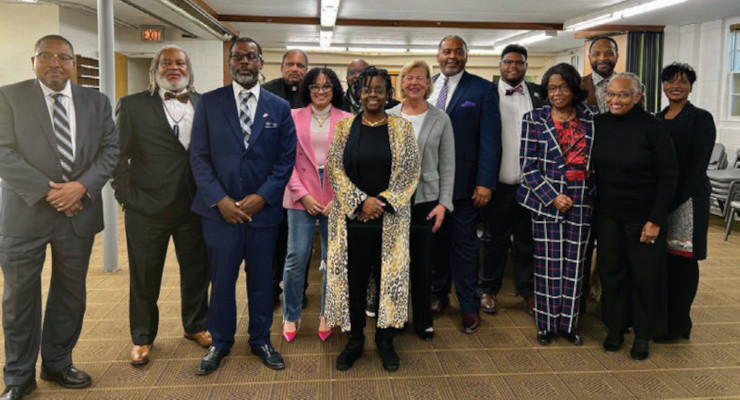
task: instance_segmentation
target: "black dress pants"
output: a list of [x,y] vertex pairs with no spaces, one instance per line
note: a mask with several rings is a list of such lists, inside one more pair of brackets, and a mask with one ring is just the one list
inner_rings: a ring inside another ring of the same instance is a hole
[[368,282],[370,274],[374,275],[376,282],[380,282],[382,242],[382,217],[367,223],[347,219],[348,272],[349,308],[351,328],[351,335],[361,336],[365,327],[366,317],[365,311]]
[[430,274],[433,257],[433,249],[435,245],[435,235],[432,231],[435,219],[427,220],[427,216],[439,203],[434,201],[416,204],[412,208],[410,238],[410,288],[414,330],[421,335],[426,329],[433,326],[430,304],[431,304],[431,291]]
[[667,256],[668,265],[667,270],[668,296],[668,334],[685,335],[690,333],[692,326],[690,315],[691,306],[696,295],[699,281],[699,270],[698,261],[693,259],[669,254]]
[[208,291],[210,280],[209,266],[200,217],[189,210],[179,217],[167,218],[158,218],[144,215],[130,209],[125,212],[125,223],[130,272],[130,329],[133,343],[137,345],[153,344],[158,331],[159,313],[157,302],[159,297],[165,260],[170,237],[172,237],[180,270],[181,313],[183,328],[186,333],[196,333],[207,329],[208,303]]
[[654,336],[664,334],[667,325],[666,272],[666,245],[665,230],[661,229],[660,233],[654,244],[639,242],[644,222],[631,222],[601,215],[599,219],[597,229],[599,249],[597,253],[597,263],[602,285],[602,318],[610,332],[621,333],[629,326],[630,315],[636,338],[649,340]]

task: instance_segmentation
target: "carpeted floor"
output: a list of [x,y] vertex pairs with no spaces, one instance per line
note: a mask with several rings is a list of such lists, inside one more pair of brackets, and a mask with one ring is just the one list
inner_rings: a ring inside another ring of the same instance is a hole
[[[319,272],[314,262],[310,277],[309,304],[303,313],[301,331],[291,344],[280,338],[280,314],[277,308],[272,329],[272,343],[283,354],[288,368],[281,371],[270,370],[248,351],[246,331],[247,321],[245,282],[243,273],[237,286],[239,320],[235,346],[218,371],[205,377],[195,375],[196,364],[205,351],[181,336],[178,270],[172,247],[168,256],[160,299],[161,324],[150,364],[133,368],[127,359],[131,346],[128,325],[128,268],[121,216],[119,230],[119,272],[102,273],[102,250],[99,239],[95,244],[88,281],[88,307],[82,335],[74,353],[75,364],[93,376],[93,387],[81,390],[70,390],[39,380],[39,387],[28,399],[353,399],[661,399],[729,398],[740,399],[740,223],[728,242],[723,242],[724,228],[722,221],[713,216],[709,241],[709,259],[701,263],[701,282],[692,315],[694,323],[691,340],[671,345],[651,344],[650,358],[642,362],[633,362],[628,353],[632,339],[629,335],[621,352],[607,355],[600,346],[605,334],[594,302],[580,324],[586,343],[578,348],[558,338],[548,348],[536,344],[536,329],[520,298],[514,297],[512,279],[508,277],[499,298],[501,310],[495,315],[483,314],[480,332],[470,335],[461,332],[459,310],[455,301],[435,323],[436,336],[432,342],[424,342],[408,331],[395,340],[402,364],[396,373],[385,372],[374,350],[373,329],[368,328],[365,354],[350,371],[338,372],[333,365],[347,338],[337,331],[326,343],[316,337],[320,296]],[[48,289],[49,266],[44,271],[43,288]]]

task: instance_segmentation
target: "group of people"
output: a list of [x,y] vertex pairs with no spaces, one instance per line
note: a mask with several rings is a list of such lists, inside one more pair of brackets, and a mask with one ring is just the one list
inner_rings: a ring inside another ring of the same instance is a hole
[[[232,348],[237,327],[236,283],[242,263],[247,276],[250,350],[269,368],[284,369],[286,363],[270,341],[270,326],[282,292],[282,337],[289,343],[299,334],[315,228],[320,227],[322,280],[318,335],[325,342],[336,325],[349,335],[346,346],[336,359],[336,369],[347,371],[364,352],[366,313],[376,314],[375,346],[385,369],[394,372],[401,364],[392,339],[409,322],[420,339],[433,340],[433,319],[446,311],[453,281],[462,316],[462,331],[474,334],[480,326],[479,310],[494,314],[507,260],[511,256],[517,292],[538,326],[537,341],[546,346],[559,334],[577,346],[584,342],[577,329],[595,240],[608,352],[618,351],[630,326],[635,336],[630,355],[639,360],[648,357],[649,341],[672,342],[691,336],[690,307],[698,286],[698,261],[706,257],[709,189],[705,171],[716,134],[711,115],[687,101],[697,76],[689,65],[673,63],[660,75],[669,105],[655,117],[642,107],[644,90],[636,74],[614,72],[619,49],[613,39],[601,36],[590,43],[589,58],[593,73],[583,78],[567,63],[548,68],[540,85],[526,82],[527,48],[513,44],[502,50],[498,84],[465,71],[469,49],[461,36],[448,35],[439,42],[437,76],[425,61],[411,61],[399,72],[399,102],[389,73],[358,58],[348,65],[346,93],[333,69],[309,68],[308,55],[299,49],[286,52],[280,66],[282,77],[260,85],[264,62],[259,42],[243,37],[233,41],[227,57],[233,83],[201,95],[195,92],[192,64],[185,49],[167,44],[155,54],[149,71],[149,90],[119,99],[114,115],[106,96],[71,83],[75,65],[73,45],[62,36],[49,35],[37,40],[31,61],[37,78],[0,88],[0,177],[3,189],[0,210],[0,264],[4,274],[5,389],[0,399],[21,399],[36,388],[35,363],[41,349],[41,378],[73,389],[90,386],[91,376],[73,366],[71,354],[79,336],[85,308],[85,281],[94,235],[103,228],[100,190],[111,177],[116,198],[124,210],[130,277],[131,364],[142,365],[150,362],[159,322],[158,299],[168,244],[171,237],[180,268],[183,336],[208,350],[195,369],[200,376],[214,372]],[[42,330],[40,277],[47,245],[52,246],[51,281]]]

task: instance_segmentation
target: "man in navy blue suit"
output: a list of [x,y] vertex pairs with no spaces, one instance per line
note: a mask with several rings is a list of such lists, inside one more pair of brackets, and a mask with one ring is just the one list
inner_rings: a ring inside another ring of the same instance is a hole
[[480,304],[476,294],[476,287],[479,267],[477,227],[480,209],[489,202],[497,182],[501,152],[501,123],[496,85],[480,77],[465,71],[468,50],[466,42],[459,36],[451,35],[441,39],[436,57],[442,74],[435,76],[434,91],[428,101],[447,112],[452,122],[455,139],[455,181],[453,197],[454,211],[438,233],[438,240],[446,245],[434,246],[439,252],[435,258],[436,262],[432,269],[432,316],[440,315],[449,302],[448,297],[452,280],[455,284],[456,292],[462,314],[462,327],[465,333],[476,333],[480,324],[479,312]]
[[263,67],[262,48],[251,38],[237,38],[230,48],[229,64],[233,80],[232,84],[202,95],[195,112],[190,147],[190,157],[197,188],[192,210],[202,216],[203,231],[210,263],[212,284],[208,320],[213,344],[197,366],[197,374],[204,375],[214,372],[233,346],[236,327],[235,285],[241,263],[245,261],[249,316],[248,332],[250,349],[270,368],[283,369],[285,365],[281,355],[271,346],[269,329],[272,323],[272,260],[279,222],[283,219],[282,200],[295,160],[296,134],[289,103],[261,88],[257,80]]

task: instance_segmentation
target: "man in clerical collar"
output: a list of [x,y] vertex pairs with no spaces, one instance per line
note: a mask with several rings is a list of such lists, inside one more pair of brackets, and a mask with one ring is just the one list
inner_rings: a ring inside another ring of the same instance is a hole
[[292,109],[304,107],[300,100],[299,85],[300,82],[307,72],[308,68],[308,59],[307,55],[303,50],[297,49],[292,49],[284,53],[281,64],[280,69],[282,77],[274,79],[261,86],[265,89],[289,102]]

